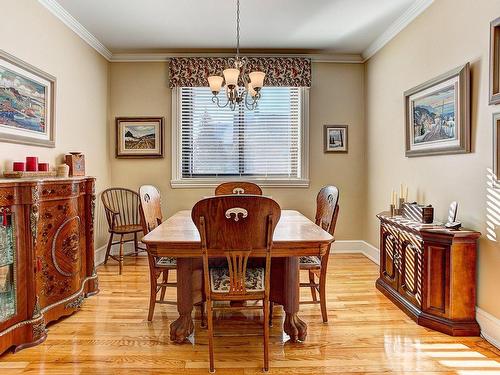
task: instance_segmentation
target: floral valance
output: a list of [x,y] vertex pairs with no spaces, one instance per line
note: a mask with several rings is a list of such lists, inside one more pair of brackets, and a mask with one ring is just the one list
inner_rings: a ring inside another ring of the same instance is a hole
[[[244,72],[248,73],[252,71],[259,70],[266,73],[265,86],[286,87],[311,87],[311,59],[292,57],[248,57]],[[170,80],[169,84],[170,88],[179,87],[203,87],[208,86],[208,82],[207,77],[211,75],[222,75],[222,71],[227,68],[233,66],[234,59],[227,57],[198,57],[194,58],[172,58],[170,61]]]

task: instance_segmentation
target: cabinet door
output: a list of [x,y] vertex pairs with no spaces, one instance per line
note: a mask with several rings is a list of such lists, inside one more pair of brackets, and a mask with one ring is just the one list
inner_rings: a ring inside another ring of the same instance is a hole
[[0,207],[0,331],[1,331],[27,318],[26,313],[26,288],[24,259],[20,261],[23,248],[21,239],[23,235],[16,229],[25,221],[21,209],[16,209],[20,206],[12,206],[10,207]]
[[[85,264],[85,217],[80,208],[80,201],[84,198],[76,196],[66,197],[56,197],[50,200],[41,200],[40,205],[40,214],[36,247],[37,262],[42,266],[37,275],[37,288],[42,308],[50,305],[72,295],[80,289],[82,278],[82,270]],[[50,192],[54,190],[42,190]]]
[[448,315],[450,300],[449,289],[450,281],[450,250],[448,246],[438,243],[426,242],[425,245],[424,259],[423,288],[423,310],[431,314],[445,317]]
[[384,279],[386,283],[397,289],[398,279],[398,269],[397,271],[399,254],[397,233],[388,226],[381,224],[381,247],[380,277]]
[[422,245],[422,241],[419,237],[403,232],[400,234],[401,252],[401,266],[399,284],[399,291],[402,296],[415,306],[421,308],[422,300],[422,258],[423,254]]

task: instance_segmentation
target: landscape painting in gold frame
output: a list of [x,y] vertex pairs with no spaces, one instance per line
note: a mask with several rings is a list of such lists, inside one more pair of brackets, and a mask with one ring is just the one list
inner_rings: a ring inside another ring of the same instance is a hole
[[116,158],[163,158],[163,132],[164,122],[163,117],[119,117],[115,119],[116,125]]

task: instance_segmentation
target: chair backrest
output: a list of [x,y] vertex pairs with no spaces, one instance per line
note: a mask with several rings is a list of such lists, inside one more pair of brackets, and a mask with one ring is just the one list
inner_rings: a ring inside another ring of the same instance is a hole
[[274,230],[281,214],[281,210],[278,204],[270,198],[252,195],[226,195],[207,198],[198,202],[192,209],[192,219],[200,233],[202,251],[206,282],[208,282],[208,259],[211,252],[224,253],[228,263],[230,281],[229,294],[245,294],[245,278],[248,259],[255,250],[264,250],[266,254],[265,287],[269,287],[270,260]]
[[249,182],[245,182],[241,181],[241,182],[236,181],[234,182],[225,182],[216,187],[215,191],[215,195],[222,195],[241,194],[262,195],[262,190],[257,184]]
[[143,233],[146,234],[158,226],[163,220],[161,208],[161,197],[159,191],[155,186],[149,185],[144,185],[139,188],[140,204],[140,209],[141,221],[143,228]]
[[135,191],[124,188],[111,188],[103,191],[101,195],[101,199],[105,209],[106,218],[111,229],[117,226],[126,225],[136,225],[140,224],[139,211],[139,196]]
[[322,188],[317,196],[316,218],[315,223],[323,229],[333,235],[334,233],[339,210],[338,199],[339,201],[339,191],[337,187],[330,185]]

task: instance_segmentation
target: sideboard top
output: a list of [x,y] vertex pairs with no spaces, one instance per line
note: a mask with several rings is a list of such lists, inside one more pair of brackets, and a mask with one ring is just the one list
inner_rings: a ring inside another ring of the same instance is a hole
[[390,215],[391,212],[385,211],[378,214],[377,217],[382,221],[412,230],[416,232],[423,232],[450,235],[457,237],[478,237],[482,234],[476,231],[463,228],[457,230],[447,229],[444,225],[436,223],[432,224],[425,224],[415,221],[410,220],[404,217],[399,215],[393,216]]
[[88,176],[80,176],[76,177],[44,177],[22,178],[0,178],[0,186],[6,184],[10,185],[15,184],[45,183],[72,182],[76,182],[95,179],[94,177]]

